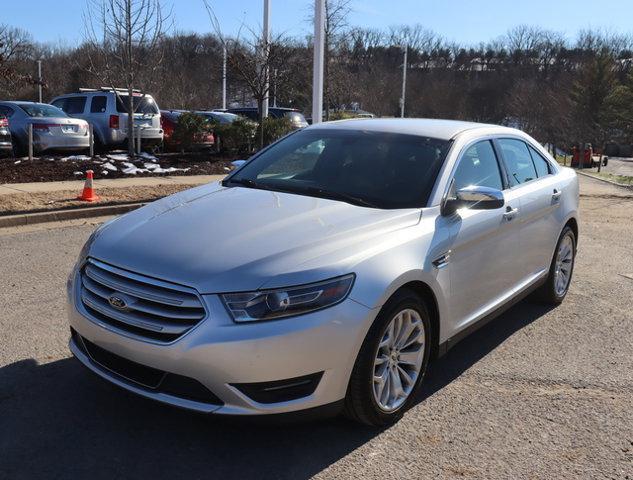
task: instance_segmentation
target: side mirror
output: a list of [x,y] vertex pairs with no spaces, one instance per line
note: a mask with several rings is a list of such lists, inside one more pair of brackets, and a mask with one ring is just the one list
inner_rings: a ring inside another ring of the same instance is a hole
[[248,161],[246,160],[234,160],[236,161],[232,161],[231,164],[232,165],[234,169],[240,167]]
[[442,215],[451,215],[461,208],[468,208],[476,210],[480,210],[497,209],[503,207],[505,203],[503,192],[493,188],[481,186],[469,186],[458,190],[454,196],[449,196],[444,199],[441,208]]

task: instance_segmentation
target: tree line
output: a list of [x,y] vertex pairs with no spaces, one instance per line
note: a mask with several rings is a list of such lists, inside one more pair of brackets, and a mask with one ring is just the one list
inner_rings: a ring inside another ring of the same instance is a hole
[[[586,29],[570,40],[560,33],[529,26],[517,26],[499,38],[473,46],[448,41],[438,34],[420,25],[394,26],[383,30],[348,26],[347,20],[354,18],[348,2],[330,0],[326,28],[326,60],[325,109],[327,116],[333,111],[358,107],[381,116],[398,116],[404,44],[408,46],[406,116],[457,119],[508,125],[523,129],[539,140],[568,148],[576,142],[589,142],[599,146],[611,141],[633,144],[633,36]],[[151,67],[139,71],[135,82],[154,96],[161,108],[208,109],[221,107],[223,48],[228,47],[228,99],[230,104],[256,104],[253,76],[260,74],[261,58],[257,32],[250,31],[229,39],[210,28],[213,33],[200,34],[175,31],[159,32],[151,49],[135,43],[135,56]],[[43,66],[44,100],[85,87],[98,87],[111,65],[106,55],[116,55],[87,40],[76,46],[35,43],[28,32],[4,25],[0,29],[0,98],[37,100],[36,60],[41,58]],[[282,34],[271,38],[267,60],[270,73],[270,95],[275,97],[277,105],[299,108],[307,113],[311,112],[312,38],[287,37]]]

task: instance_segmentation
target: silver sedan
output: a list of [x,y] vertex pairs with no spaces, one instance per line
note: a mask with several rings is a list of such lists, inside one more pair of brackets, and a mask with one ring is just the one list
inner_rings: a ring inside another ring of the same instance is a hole
[[571,280],[578,236],[578,183],[574,171],[559,166],[535,140],[516,129],[454,121],[401,119],[327,122],[293,133],[251,158],[223,180],[168,197],[111,221],[96,230],[83,249],[67,284],[72,353],[96,374],[125,389],[161,402],[206,413],[233,415],[277,414],[309,409],[344,410],[347,415],[366,424],[385,425],[397,420],[415,400],[429,363],[513,303],[533,292],[543,301],[556,304],[564,299]]
[[89,148],[89,140],[88,123],[83,120],[70,118],[67,114],[60,109],[48,104],[19,101],[0,101],[0,113],[8,117],[9,125],[15,148],[22,156],[28,152],[28,134],[29,126],[32,125],[33,141],[33,149],[35,153],[39,153],[51,150],[68,151],[81,151]]

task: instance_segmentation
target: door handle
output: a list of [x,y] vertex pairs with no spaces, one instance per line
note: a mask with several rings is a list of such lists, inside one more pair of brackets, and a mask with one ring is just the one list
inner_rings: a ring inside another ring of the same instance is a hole
[[555,188],[552,195],[552,199],[555,201],[558,201],[560,198],[562,194],[562,192],[556,189]]
[[511,221],[518,213],[518,208],[513,208],[509,206],[506,208],[506,212],[503,215],[504,219]]

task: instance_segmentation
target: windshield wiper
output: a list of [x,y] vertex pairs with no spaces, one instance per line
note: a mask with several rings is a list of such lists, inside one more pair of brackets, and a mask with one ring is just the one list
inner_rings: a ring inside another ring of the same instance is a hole
[[231,184],[235,184],[249,188],[261,189],[266,190],[273,190],[273,188],[269,186],[255,181],[251,179],[245,178],[239,178],[235,179],[232,178],[221,181],[223,186],[228,186]]
[[295,191],[300,192],[313,194],[317,196],[335,200],[339,200],[356,205],[372,208],[380,208],[379,206],[362,198],[349,194],[343,192],[331,191],[318,187],[311,187],[307,186],[296,189]]

